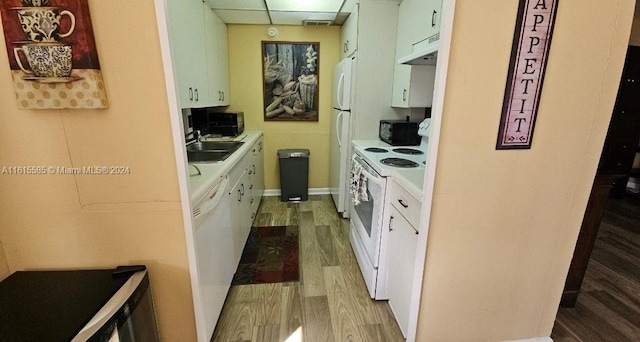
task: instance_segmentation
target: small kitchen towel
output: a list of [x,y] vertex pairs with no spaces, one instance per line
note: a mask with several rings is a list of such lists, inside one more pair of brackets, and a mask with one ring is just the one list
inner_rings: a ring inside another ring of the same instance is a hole
[[367,201],[369,200],[367,192],[367,178],[363,173],[363,169],[361,164],[356,160],[355,155],[352,157],[351,170],[350,194],[355,205],[359,205],[361,201]]

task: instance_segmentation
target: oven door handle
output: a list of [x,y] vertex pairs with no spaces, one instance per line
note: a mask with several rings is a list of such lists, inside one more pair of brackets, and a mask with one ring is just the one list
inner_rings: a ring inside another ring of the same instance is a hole
[[377,177],[374,176],[370,173],[363,169],[362,172],[366,177],[368,181],[370,181],[377,185],[381,186],[381,180]]

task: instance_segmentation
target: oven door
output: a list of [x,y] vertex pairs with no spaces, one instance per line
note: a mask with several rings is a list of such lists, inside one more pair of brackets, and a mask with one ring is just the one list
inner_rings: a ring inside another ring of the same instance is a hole
[[351,203],[351,224],[355,234],[365,251],[364,251],[373,266],[377,268],[379,263],[380,243],[384,200],[386,185],[386,178],[381,176],[363,160],[360,156],[356,155],[354,162],[360,164],[363,168],[362,174],[366,177],[368,201],[361,201],[357,206],[353,201],[353,197]]

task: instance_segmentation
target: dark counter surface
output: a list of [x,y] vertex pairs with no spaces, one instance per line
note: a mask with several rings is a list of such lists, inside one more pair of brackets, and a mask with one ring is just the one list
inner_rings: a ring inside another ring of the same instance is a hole
[[112,278],[113,269],[103,270],[45,271],[17,271],[0,283],[0,341],[70,341],[98,311],[119,289],[128,280],[129,276]]

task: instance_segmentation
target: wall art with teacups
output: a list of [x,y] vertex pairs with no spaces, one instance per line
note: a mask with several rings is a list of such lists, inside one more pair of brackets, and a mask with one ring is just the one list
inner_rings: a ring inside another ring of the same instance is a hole
[[19,109],[55,109],[108,108],[108,103],[105,88],[99,64],[87,0],[2,0],[0,10],[8,57]]

